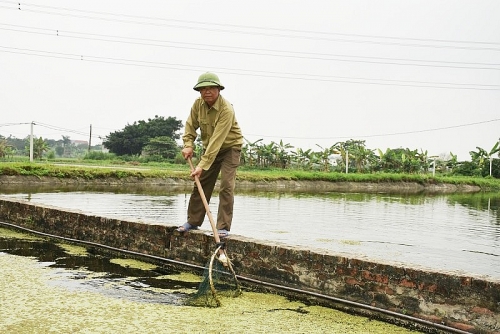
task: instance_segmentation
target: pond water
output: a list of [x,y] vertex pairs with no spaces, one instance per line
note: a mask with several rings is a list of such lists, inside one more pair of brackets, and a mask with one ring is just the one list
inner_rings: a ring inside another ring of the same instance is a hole
[[215,308],[186,306],[184,302],[198,287],[201,277],[132,259],[113,257],[96,249],[55,242],[5,229],[0,227],[0,315],[0,332],[5,333],[220,333],[368,333],[378,334],[415,333],[420,332],[404,328],[365,317],[356,316],[332,309],[315,305],[309,305],[270,293],[264,294],[245,290],[238,298],[221,297],[221,307]]
[[[410,195],[342,193],[281,193],[271,192],[251,193],[239,192],[235,198],[235,213],[231,234],[237,235],[310,249],[385,263],[397,264],[429,270],[454,273],[500,280],[500,194]],[[48,205],[71,209],[77,209],[86,213],[109,217],[139,220],[146,223],[177,225],[184,223],[189,196],[188,192],[152,193],[145,191],[138,193],[121,193],[117,191],[95,191],[88,190],[63,192],[19,192],[1,195]],[[214,196],[210,204],[213,215],[217,213],[218,198]],[[205,221],[201,230],[211,231],[209,222]]]

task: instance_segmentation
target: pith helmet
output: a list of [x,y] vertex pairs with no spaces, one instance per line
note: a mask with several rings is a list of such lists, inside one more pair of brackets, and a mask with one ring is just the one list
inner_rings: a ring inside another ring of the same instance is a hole
[[195,85],[193,89],[197,91],[199,91],[200,88],[210,86],[218,86],[222,91],[225,87],[220,83],[219,77],[215,74],[210,72],[207,72],[199,76],[197,84]]

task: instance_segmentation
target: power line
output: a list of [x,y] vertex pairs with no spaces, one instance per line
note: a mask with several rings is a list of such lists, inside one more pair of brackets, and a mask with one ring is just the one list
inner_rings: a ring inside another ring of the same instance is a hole
[[[237,47],[215,45],[211,44],[189,43],[155,39],[135,38],[113,35],[97,34],[33,27],[18,25],[4,24],[0,23],[1,26],[35,30],[36,31],[29,31],[10,28],[0,28],[0,29],[5,30],[24,33],[48,35],[69,38],[137,45],[169,48],[199,50],[226,53],[293,58],[311,60],[337,61],[344,62],[357,62],[375,64],[400,65],[407,66],[442,67],[450,68],[469,69],[500,70],[500,68],[488,67],[486,66],[500,66],[500,63],[461,62],[417,59],[399,58],[377,57],[335,54],[289,51],[284,50]],[[483,67],[472,67],[475,65]],[[418,62],[421,64],[412,64]]]
[[14,126],[19,125],[24,125],[31,124],[31,122],[27,123],[6,123],[0,124],[0,127]]
[[255,134],[245,134],[246,136],[250,136],[268,138],[274,138],[279,137],[283,139],[312,140],[337,140],[347,138],[364,138],[385,137],[411,134],[429,132],[439,131],[457,128],[473,126],[481,124],[496,122],[500,121],[500,118],[496,119],[483,121],[464,124],[435,128],[419,130],[401,132],[381,134],[367,135],[357,135],[337,137],[306,137],[284,136],[270,136]]
[[[307,74],[248,70],[244,69],[218,68],[219,73],[238,74],[242,72],[247,76],[299,80],[329,82],[378,85],[389,86],[412,87],[449,89],[479,90],[486,91],[495,91],[500,90],[500,85],[477,84],[442,82],[412,81],[385,79],[375,79],[355,77],[326,76]],[[82,61],[136,66],[178,70],[182,70],[199,71],[200,69],[189,65],[158,62],[153,62],[120,58],[101,57],[63,53],[39,50],[15,48],[10,47],[0,46],[0,52],[19,54],[34,56]]]
[[[40,126],[41,127],[59,132],[76,134],[77,135],[85,136],[89,136],[89,133],[78,130],[70,129],[48,124],[43,123],[36,121],[31,122],[8,123],[6,123],[0,124],[0,127],[14,126],[21,125],[28,125],[32,124],[36,126]],[[93,133],[91,137],[94,138],[103,138],[107,136],[105,136]]]
[[[494,47],[477,47],[442,45],[435,45],[411,43],[406,44],[399,41],[442,43],[468,44],[477,45],[489,45],[498,46],[500,43],[479,41],[466,41],[435,39],[413,38],[406,38],[390,36],[383,36],[360,34],[351,34],[287,29],[279,28],[225,24],[210,22],[188,21],[150,17],[103,12],[82,10],[62,7],[57,7],[7,1],[0,0],[0,2],[13,4],[9,7],[0,7],[6,9],[31,12],[52,15],[66,16],[97,20],[111,21],[130,24],[135,24],[159,26],[164,26],[187,29],[222,32],[236,34],[243,34],[269,36],[286,38],[331,41],[357,43],[391,45],[414,47],[443,48],[500,51],[500,48]],[[113,17],[123,17],[127,19],[108,18],[93,16],[53,12],[41,10],[33,10],[24,7],[31,6],[37,8],[89,14],[105,15]],[[379,41],[359,40],[334,38],[331,36],[338,36],[358,38],[385,39],[390,42]],[[139,20],[160,21],[161,23],[134,21],[129,19]],[[234,29],[249,29],[254,31],[243,31]],[[202,27],[188,26],[193,25],[202,25]],[[295,34],[302,34],[306,36],[298,36]],[[173,24],[166,22],[174,22]]]
[[87,134],[89,133],[76,130],[68,129],[55,126],[38,122],[34,122],[34,124],[45,128],[58,131],[71,133],[81,135],[89,135]]
[[[29,33],[57,35],[61,37],[103,41],[121,43],[129,43],[153,46],[190,49],[217,52],[263,56],[286,57],[315,60],[350,62],[404,66],[435,67],[486,70],[500,70],[500,68],[490,66],[500,66],[500,64],[493,63],[461,62],[397,58],[374,57],[336,54],[312,53],[263,49],[221,46],[205,44],[186,43],[98,34],[91,34],[71,31],[65,32],[57,30],[16,25],[0,24],[4,26],[38,30],[34,32],[4,28],[0,29]],[[500,86],[494,85],[462,83],[440,82],[394,80],[389,79],[311,75],[310,74],[256,71],[251,71],[244,69],[224,69],[226,74],[240,74],[235,72],[242,72],[251,76],[301,80],[379,85],[437,88],[454,89],[485,90],[498,90]],[[48,51],[31,50],[26,53],[27,49],[16,49],[18,52],[2,51],[28,55],[55,58],[75,59],[95,62],[179,70],[179,66],[184,70],[194,70],[192,66],[181,64],[172,64],[120,58],[99,57],[57,53]],[[101,12],[82,11],[107,15],[119,16],[122,14],[117,14]],[[174,45],[153,44],[149,42],[160,43],[169,43]],[[82,10],[63,8],[63,10],[76,11]],[[56,7],[32,5],[36,6],[57,9]],[[65,34],[75,34],[81,36],[69,36]],[[385,38],[385,36],[372,36],[379,38]],[[215,48],[224,48],[230,50],[213,49]],[[131,18],[136,16],[124,15]],[[160,18],[148,18],[157,20]],[[44,54],[32,54],[35,52]],[[421,62],[419,63],[407,63],[409,62]]]
[[[253,136],[253,137],[268,138],[293,139],[300,140],[334,140],[358,138],[390,137],[391,136],[404,135],[420,133],[439,131],[472,126],[500,121],[500,118],[489,120],[469,123],[449,126],[436,128],[425,129],[410,131],[391,133],[367,135],[357,135],[334,137],[307,137],[285,136],[271,136],[247,133],[244,137]],[[86,136],[88,136],[88,133],[47,124],[35,121],[27,123],[8,123],[0,124],[0,127],[4,126],[34,124],[49,129],[61,132],[71,133]],[[102,139],[106,137],[106,136],[96,134],[92,134],[91,138],[97,138]]]
[[[34,124],[48,129],[53,130],[60,132],[72,133],[75,134],[85,136],[89,136],[89,132],[84,132],[77,130],[69,129],[43,123],[34,121]],[[93,133],[91,138],[101,138],[105,137],[105,136]]]

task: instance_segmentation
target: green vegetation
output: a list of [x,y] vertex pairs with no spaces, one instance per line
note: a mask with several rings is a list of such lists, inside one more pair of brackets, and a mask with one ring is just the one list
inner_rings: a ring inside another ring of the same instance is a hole
[[[157,163],[146,163],[122,162],[118,164],[109,162],[84,160],[80,161],[74,161],[70,165],[67,160],[59,163],[38,162],[34,163],[24,162],[0,162],[0,175],[69,178],[78,178],[86,180],[91,180],[111,178],[120,179],[132,177],[137,178],[173,178],[190,180],[187,164]],[[317,181],[340,182],[366,182],[371,183],[394,182],[415,182],[421,184],[438,184],[475,185],[489,191],[500,191],[500,179],[489,177],[474,177],[450,175],[415,174],[393,173],[385,173],[381,172],[368,174],[314,171],[309,171],[289,169],[269,168],[261,169],[244,166],[238,170],[237,176],[238,180],[255,182],[262,181]]]
[[[221,333],[221,320],[226,333],[293,333],[417,333],[416,331],[365,317],[356,316],[333,309],[291,301],[283,296],[246,291],[241,297],[222,299],[223,306],[219,308],[194,307],[165,302],[178,295],[163,289],[134,293],[134,298],[126,297],[117,298],[111,293],[130,289],[125,280],[103,278],[103,273],[94,273],[85,271],[85,279],[78,279],[78,285],[69,278],[82,275],[83,268],[63,270],[41,265],[32,258],[7,254],[0,257],[0,265],[2,269],[2,278],[0,288],[3,293],[0,309],[2,316],[0,331],[7,333],[132,333],[136,332],[147,333]],[[86,283],[93,287],[92,289],[79,288]],[[163,297],[159,303],[155,297],[158,293]],[[195,315],[186,320],[186,314]],[[140,300],[136,295],[143,296],[144,300]],[[186,289],[185,294],[194,292]],[[101,287],[103,281],[107,284]],[[174,300],[181,300],[179,296]]]
[[104,146],[117,155],[140,155],[147,151],[151,154],[157,155],[165,159],[174,158],[178,150],[174,141],[180,138],[178,132],[182,126],[182,122],[173,117],[165,118],[161,116],[155,116],[155,118],[147,121],[142,120],[126,126],[123,131],[116,131],[107,136],[103,143]]
[[[252,142],[246,140],[242,148],[240,178],[250,180],[265,179],[347,181],[380,182],[443,182],[440,177],[446,177],[447,182],[462,183],[462,179],[447,178],[463,176],[473,177],[474,182],[488,183],[488,180],[478,181],[482,178],[493,178],[500,179],[500,142],[496,142],[489,150],[478,147],[470,153],[471,161],[458,161],[456,156],[451,151],[448,155],[438,156],[429,156],[427,151],[405,148],[370,149],[366,147],[364,140],[350,140],[335,143],[329,147],[317,146],[317,150],[297,148],[284,141],[264,143],[262,139]],[[73,141],[67,136],[62,136],[62,140],[54,141],[40,137],[33,139],[33,158],[39,162],[66,163],[105,166],[135,166],[143,171],[134,170],[126,172],[112,168],[105,171],[90,170],[81,168],[72,170],[24,165],[4,167],[2,174],[8,174],[66,177],[80,177],[89,179],[103,177],[120,177],[131,176],[148,177],[152,174],[162,177],[165,167],[170,172],[177,169],[184,169],[184,160],[180,153],[181,147],[178,143],[182,122],[172,117],[167,118],[155,116],[155,118],[136,122],[110,134],[103,141],[103,147],[99,146],[90,147],[86,142]],[[30,141],[28,137],[22,140],[11,137],[7,138],[0,136],[0,162],[26,162],[30,154]],[[195,151],[198,157],[201,153],[201,146],[198,142]],[[103,148],[110,151],[104,153]]]
[[186,174],[186,169],[178,165],[174,165],[170,168],[151,167],[138,167],[128,164],[127,166],[101,163],[96,165],[74,161],[77,165],[46,163],[42,162],[30,163],[8,162],[0,163],[0,175],[21,176],[51,177],[62,178],[79,178],[87,180],[110,178],[115,178],[119,179],[128,177],[147,178],[164,178],[168,177],[181,178],[189,178]]

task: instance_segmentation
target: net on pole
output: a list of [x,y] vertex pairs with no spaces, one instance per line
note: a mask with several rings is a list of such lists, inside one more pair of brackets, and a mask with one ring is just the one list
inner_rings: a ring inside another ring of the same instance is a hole
[[203,279],[199,286],[198,291],[188,298],[187,304],[191,306],[212,307],[217,307],[221,306],[221,298],[232,298],[237,297],[242,294],[241,288],[238,281],[230,260],[228,257],[223,244],[220,244],[207,262],[204,270]]

